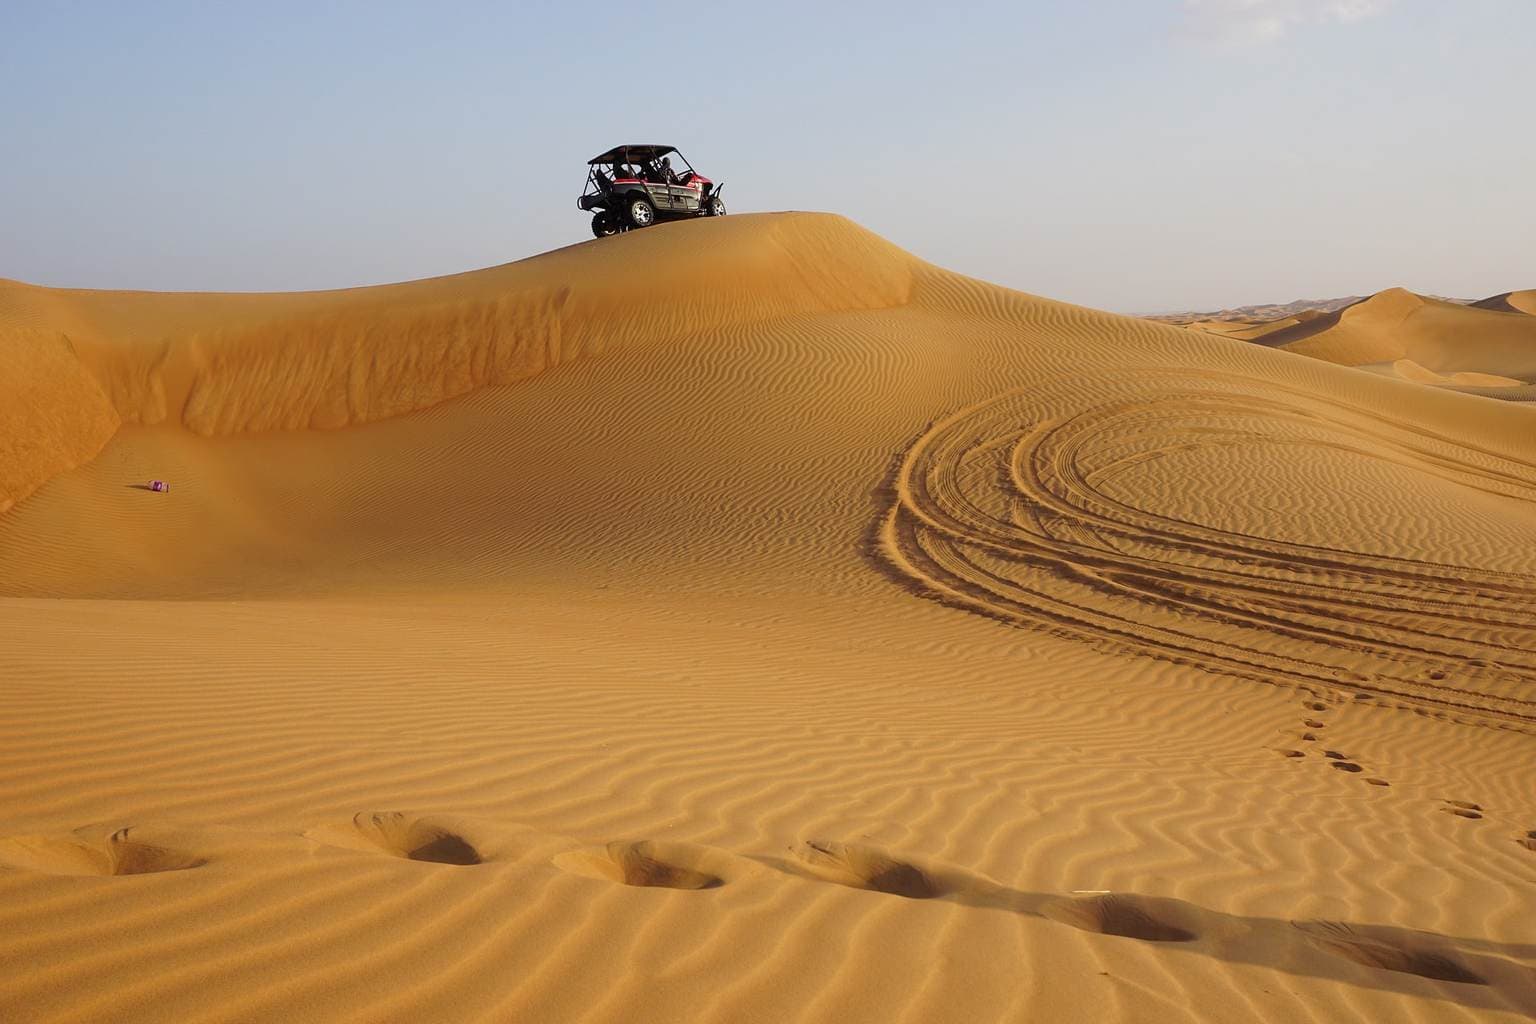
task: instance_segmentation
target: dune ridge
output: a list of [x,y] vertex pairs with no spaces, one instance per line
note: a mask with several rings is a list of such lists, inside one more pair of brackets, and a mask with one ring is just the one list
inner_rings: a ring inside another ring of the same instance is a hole
[[481,387],[509,384],[590,353],[806,313],[888,308],[908,301],[913,258],[841,218],[805,216],[754,227],[731,221],[707,247],[675,252],[650,240],[574,260],[568,250],[449,278],[329,292],[269,294],[133,293],[50,289],[0,281],[0,350],[14,361],[15,411],[0,422],[0,450],[16,453],[0,482],[0,507],[7,507],[52,476],[95,455],[119,422],[151,425],[169,421],[204,436],[349,426],[421,410]]

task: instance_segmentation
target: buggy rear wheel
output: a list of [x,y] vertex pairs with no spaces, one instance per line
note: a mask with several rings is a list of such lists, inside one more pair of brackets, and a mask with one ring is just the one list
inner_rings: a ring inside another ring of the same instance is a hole
[[594,237],[600,238],[614,235],[622,229],[615,216],[605,210],[594,215],[591,226]]
[[655,210],[647,198],[633,198],[626,206],[627,219],[633,227],[640,228],[652,225],[655,221]]

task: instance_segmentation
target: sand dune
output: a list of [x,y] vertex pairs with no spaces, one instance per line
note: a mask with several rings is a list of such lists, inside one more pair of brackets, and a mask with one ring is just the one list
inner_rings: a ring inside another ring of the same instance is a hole
[[[1235,311],[1211,317],[1160,317],[1150,318],[1202,332],[1263,344],[1409,381],[1514,401],[1536,401],[1536,319],[1536,291],[1510,292],[1474,302],[1454,301],[1418,295],[1403,289],[1391,289],[1334,309],[1319,308],[1264,318],[1244,318]],[[1261,311],[1283,307],[1245,307]]]
[[[1447,380],[1434,380],[1410,372],[1409,378],[1424,383],[1468,383],[1483,386],[1516,386],[1536,382],[1536,319],[1511,305],[1459,304],[1428,298],[1400,289],[1390,289],[1338,312],[1263,334],[1258,340],[1267,345],[1349,366],[1413,364]],[[1469,379],[1456,379],[1457,374],[1478,375]],[[1490,378],[1503,378],[1502,383],[1490,383]]]
[[[801,313],[889,307],[905,302],[910,284],[906,264],[874,238],[851,235],[836,246],[823,245],[801,222],[786,220],[768,227],[743,246],[727,233],[679,259],[647,238],[622,250],[593,253],[572,249],[486,271],[383,287],[294,294],[165,294],[58,290],[0,281],[0,350],[23,357],[14,379],[32,389],[16,396],[46,416],[17,418],[4,440],[40,455],[4,481],[0,506],[19,499],[65,464],[77,465],[105,443],[103,424],[177,424],[203,436],[347,426],[419,410],[485,386],[510,383],[587,354],[638,343],[658,345],[685,335]],[[719,246],[731,247],[731,258],[720,258]]]
[[157,295],[1,287],[0,468],[0,665],[9,711],[0,722],[0,1019],[34,1021],[449,1021],[1520,1020],[1536,1015],[1536,954],[1525,896],[1536,874],[1536,457],[1536,409],[1363,373],[1297,352],[1530,380],[1517,313],[1454,308],[1493,327],[1458,349],[1435,340],[1451,312],[1379,295],[1282,350],[1016,294],[934,268],[836,216],[773,215],[665,225],[470,274],[385,287],[290,295]]

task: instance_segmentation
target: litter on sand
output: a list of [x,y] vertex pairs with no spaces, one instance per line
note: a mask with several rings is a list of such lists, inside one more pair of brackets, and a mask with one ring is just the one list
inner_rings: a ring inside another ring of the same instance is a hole
[[148,489],[155,492],[169,492],[169,484],[161,480],[151,480],[148,484]]

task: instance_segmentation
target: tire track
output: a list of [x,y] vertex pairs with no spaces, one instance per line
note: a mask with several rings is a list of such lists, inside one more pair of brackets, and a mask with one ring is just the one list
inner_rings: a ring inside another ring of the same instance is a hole
[[1328,502],[1330,484],[1364,460],[1397,475],[1466,493],[1484,506],[1524,513],[1536,502],[1536,466],[1266,381],[1208,372],[1130,372],[1111,380],[1060,380],[994,397],[932,425],[911,447],[899,467],[879,542],[884,559],[913,589],[1009,623],[1263,681],[1344,687],[1505,727],[1536,727],[1536,580],[1526,573],[1240,532],[1200,520],[1187,511],[1192,503],[1161,480],[1155,488],[1124,483],[1163,459],[1185,460],[1232,449],[1254,452],[1252,478],[1231,480],[1232,500],[1253,500],[1269,483],[1261,478],[1270,458],[1315,466],[1316,502]]

